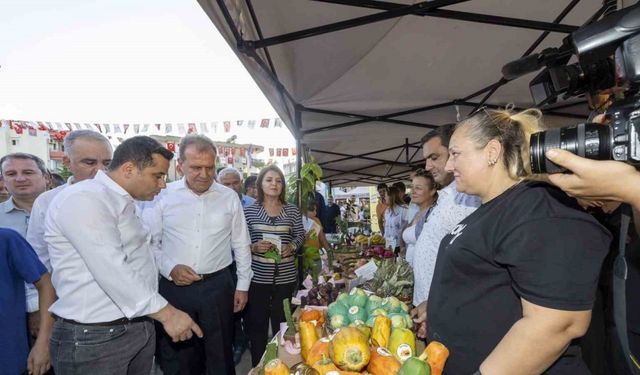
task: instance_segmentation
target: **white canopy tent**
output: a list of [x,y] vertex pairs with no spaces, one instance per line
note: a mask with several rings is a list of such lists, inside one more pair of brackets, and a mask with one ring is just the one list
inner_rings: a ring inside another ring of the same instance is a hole
[[[522,109],[533,105],[528,85],[534,73],[509,82],[502,79],[501,68],[505,63],[546,48],[560,46],[562,39],[582,25],[601,16],[608,8],[617,6],[615,1],[589,0],[438,0],[423,2],[404,0],[385,1],[349,0],[199,0],[202,7],[235,52],[299,142],[321,165],[325,173],[323,181],[332,185],[369,185],[406,178],[410,170],[424,163],[418,140],[430,129],[463,118],[480,106],[495,107],[512,103]],[[555,126],[572,124],[586,117],[588,111],[584,99],[573,99],[544,108],[547,123]]]

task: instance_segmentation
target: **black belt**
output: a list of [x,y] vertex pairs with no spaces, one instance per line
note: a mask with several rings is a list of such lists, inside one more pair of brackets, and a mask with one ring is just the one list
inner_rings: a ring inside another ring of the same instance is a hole
[[151,318],[145,316],[143,317],[138,317],[130,319],[126,318],[122,318],[107,322],[89,323],[84,323],[78,322],[74,320],[62,318],[54,314],[53,317],[57,320],[76,325],[91,326],[114,326],[130,324],[135,323],[146,322],[150,322]]
[[[202,278],[200,279],[195,282],[202,281],[215,277],[222,273],[229,270],[230,272],[232,265],[233,267],[233,262],[232,264],[219,270],[212,273],[202,274],[197,274]],[[172,282],[172,281],[168,279],[163,276],[163,279],[167,281]]]

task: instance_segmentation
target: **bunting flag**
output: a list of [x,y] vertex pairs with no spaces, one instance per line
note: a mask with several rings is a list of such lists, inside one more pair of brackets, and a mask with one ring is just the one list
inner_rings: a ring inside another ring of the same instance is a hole
[[224,132],[226,133],[230,132],[231,122],[229,121],[225,121],[223,122],[224,128]]
[[238,127],[242,126],[244,121],[242,120],[237,120],[237,126],[240,126]]
[[248,128],[250,129],[254,129],[255,127],[256,121],[254,120],[248,120]]
[[114,133],[122,133],[122,131],[120,125],[121,124],[113,124],[113,129]]
[[166,124],[165,125],[165,134],[167,134],[171,133],[173,128],[172,124],[168,123]]
[[30,136],[37,136],[37,130],[35,128],[29,127],[28,132]]
[[260,126],[262,128],[268,128],[269,126],[269,124],[270,120],[268,119],[262,119]]
[[[23,132],[23,128],[20,126],[13,126],[14,131],[15,129],[16,134],[22,134]],[[11,124],[10,127],[12,126]]]
[[188,126],[188,134],[197,134],[196,124],[194,123],[189,123]]
[[282,156],[284,157],[288,157],[288,150],[289,150],[288,148],[284,148],[282,151]]
[[77,131],[78,130],[82,130],[82,125],[79,123],[73,123],[73,124]]
[[94,123],[96,124],[94,124],[97,129],[98,129],[101,134],[102,132],[102,128],[100,124]]
[[129,124],[123,124],[123,129],[125,134],[126,134],[130,126]]
[[207,124],[208,123],[202,122],[200,124],[200,133],[203,134],[207,133],[209,132]]
[[297,153],[297,149],[296,148],[292,148],[292,154],[294,157]]
[[93,130],[95,131],[91,125],[92,124],[86,123],[84,125],[85,129],[89,130]]
[[276,151],[276,155],[277,157],[281,157],[282,155],[282,148],[277,148]]
[[161,125],[162,124],[156,123],[155,125],[158,131],[160,131]]
[[269,148],[269,156],[272,157],[274,156],[274,150],[273,148]]
[[64,123],[64,124],[68,129],[70,131],[74,130],[73,129],[71,123]]
[[278,118],[276,118],[274,122],[274,128],[281,128],[282,126],[282,121]]
[[183,123],[180,123],[176,126],[178,126],[178,133],[181,137],[182,136],[186,135],[186,131],[185,127]]
[[111,129],[109,124],[103,124],[105,131],[105,133],[111,133]]
[[38,129],[42,131],[48,131],[48,130],[47,126],[43,123],[41,122],[37,122],[38,126]]

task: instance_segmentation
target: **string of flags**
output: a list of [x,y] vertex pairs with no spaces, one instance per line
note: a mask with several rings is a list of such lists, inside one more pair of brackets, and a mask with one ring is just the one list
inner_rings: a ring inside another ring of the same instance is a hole
[[193,122],[183,123],[126,123],[122,124],[92,123],[48,122],[35,121],[1,120],[0,127],[7,127],[13,130],[18,134],[28,131],[34,135],[36,130],[54,132],[65,134],[73,130],[88,129],[93,130],[108,135],[127,135],[131,134],[152,135],[170,135],[183,136],[189,134],[214,134],[219,132],[219,128],[224,133],[231,133],[234,127],[245,127],[249,129],[255,129],[258,124],[260,129],[281,128],[283,124],[279,118],[272,119],[268,118],[267,119],[255,120],[219,121],[197,123]]
[[[17,134],[27,133],[32,136],[37,136],[37,131],[48,132],[48,136],[57,141],[62,141],[70,131],[86,129],[96,131],[108,136],[123,137],[127,135],[159,135],[182,136],[189,134],[213,134],[217,133],[219,122],[181,123],[142,123],[124,124],[90,123],[50,122],[13,120],[0,120],[0,129],[11,129]],[[272,119],[252,120],[223,121],[221,129],[225,134],[232,131],[233,126],[254,129],[259,123],[259,128],[265,129],[282,127],[282,121],[278,118]],[[240,157],[249,156],[255,152],[250,145],[249,149],[242,147],[219,147],[218,154],[225,157],[232,157],[239,154]],[[296,156],[298,151],[294,148],[268,148],[270,158]],[[170,151],[175,152],[177,147],[176,143],[169,142],[165,145]]]

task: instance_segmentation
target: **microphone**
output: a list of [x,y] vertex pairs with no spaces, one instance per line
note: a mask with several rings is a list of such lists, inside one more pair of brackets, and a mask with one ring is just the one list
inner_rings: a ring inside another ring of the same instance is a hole
[[508,63],[503,66],[501,71],[503,76],[506,80],[510,81],[527,74],[536,71],[545,66],[545,62],[540,54],[533,54]]

